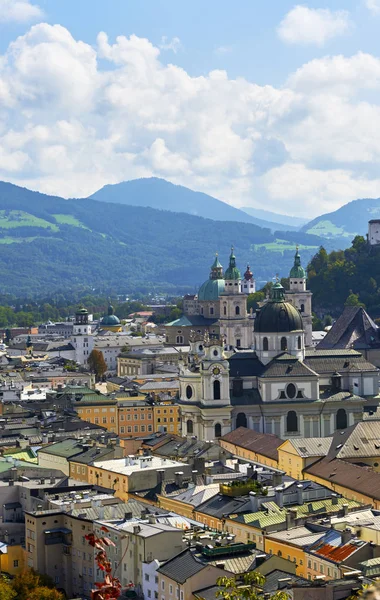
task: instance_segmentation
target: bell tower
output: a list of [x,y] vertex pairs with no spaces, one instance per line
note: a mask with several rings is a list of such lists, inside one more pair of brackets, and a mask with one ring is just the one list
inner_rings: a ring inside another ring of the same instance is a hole
[[231,410],[229,386],[229,364],[223,350],[223,342],[210,338],[207,332],[203,338],[192,331],[190,342],[190,350],[186,364],[182,359],[180,363],[180,394],[182,435],[195,436],[202,440],[213,440],[231,431]]
[[312,292],[307,289],[307,277],[305,269],[301,266],[301,259],[298,246],[297,245],[294,260],[294,264],[290,271],[289,278],[289,290],[286,291],[285,298],[287,302],[289,302],[300,311],[304,325],[305,337],[305,346],[308,347],[312,346]]
[[75,313],[75,322],[73,327],[72,342],[75,349],[75,361],[83,365],[86,364],[89,356],[94,346],[94,338],[92,334],[92,330],[87,309],[82,307]]

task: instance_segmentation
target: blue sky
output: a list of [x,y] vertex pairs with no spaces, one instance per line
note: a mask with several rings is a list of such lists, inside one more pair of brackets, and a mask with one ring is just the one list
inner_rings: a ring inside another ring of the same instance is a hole
[[0,0],[0,179],[67,197],[90,194],[102,185],[152,174],[208,193],[238,206],[251,205],[311,217],[358,197],[380,196],[380,144],[375,133],[380,122],[380,65],[379,52],[380,0],[309,2],[299,4],[285,0],[271,2],[215,0],[185,2],[170,0],[39,0]]

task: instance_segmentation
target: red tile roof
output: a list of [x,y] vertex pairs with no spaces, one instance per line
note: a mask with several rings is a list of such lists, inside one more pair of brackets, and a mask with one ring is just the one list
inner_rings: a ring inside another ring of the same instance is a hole
[[358,549],[358,546],[350,543],[348,543],[342,546],[333,546],[329,544],[324,545],[314,552],[319,555],[321,555],[335,562],[339,563],[343,561],[349,557],[352,553]]
[[278,461],[278,447],[284,442],[280,438],[272,434],[265,434],[259,433],[244,427],[239,427],[239,428],[221,437],[220,440],[227,442],[248,450],[262,455],[272,459]]

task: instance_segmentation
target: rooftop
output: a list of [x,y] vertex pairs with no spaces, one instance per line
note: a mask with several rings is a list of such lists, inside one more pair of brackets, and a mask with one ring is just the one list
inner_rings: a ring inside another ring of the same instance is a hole
[[227,442],[246,449],[256,453],[261,454],[276,461],[278,460],[278,448],[283,442],[280,438],[272,434],[262,434],[244,427],[240,427],[222,437],[219,440]]
[[183,468],[184,466],[183,462],[175,461],[155,456],[144,457],[138,456],[129,456],[124,458],[118,459],[99,461],[94,461],[94,467],[106,470],[128,476],[136,472],[143,470],[152,470],[163,469],[173,467]]

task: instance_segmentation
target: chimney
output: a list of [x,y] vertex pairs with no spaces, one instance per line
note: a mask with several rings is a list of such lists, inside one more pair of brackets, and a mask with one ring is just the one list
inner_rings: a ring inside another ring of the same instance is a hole
[[278,579],[278,590],[280,590],[284,589],[288,587],[292,581],[292,578],[290,577],[285,577],[287,578],[282,578]]
[[183,485],[183,472],[180,471],[175,473],[175,483],[180,489]]
[[157,470],[157,481],[158,483],[162,483],[164,480],[165,470],[161,469]]
[[283,497],[283,493],[284,491],[282,487],[277,487],[275,490],[275,501],[277,505],[281,508],[283,508],[284,502],[283,503],[284,498]]
[[282,473],[276,472],[273,475],[272,483],[273,487],[276,487],[282,485],[283,480],[283,476]]
[[346,503],[344,503],[343,506],[343,512],[344,516],[347,516],[348,512],[349,505]]
[[257,512],[259,509],[259,505],[257,496],[256,492],[250,491],[252,492],[249,492],[250,507],[252,512]]
[[302,484],[298,484],[297,487],[297,504],[301,506],[304,502],[303,497],[303,486]]
[[124,522],[127,521],[131,520],[132,518],[132,512],[125,512],[124,515]]
[[55,476],[51,476],[50,479],[50,484],[54,485],[56,481]]
[[134,535],[138,535],[140,533],[141,529],[142,528],[138,525],[134,525],[133,528],[133,533]]
[[338,498],[336,493],[333,493],[332,496],[332,505],[338,505]]
[[266,561],[266,554],[257,554],[255,558],[255,569],[256,569],[262,564]]
[[197,480],[198,472],[197,470],[192,470],[192,480],[195,485],[197,484]]
[[156,521],[156,516],[152,514],[149,514],[148,517],[149,524],[156,524],[157,520]]
[[247,474],[246,472],[247,478],[253,478],[255,470],[253,465],[248,465],[247,468]]
[[346,544],[347,543],[351,540],[352,536],[352,533],[350,529],[348,528],[344,529],[341,534],[342,544]]
[[296,508],[289,508],[286,515],[286,529],[290,529],[296,526],[297,510]]

